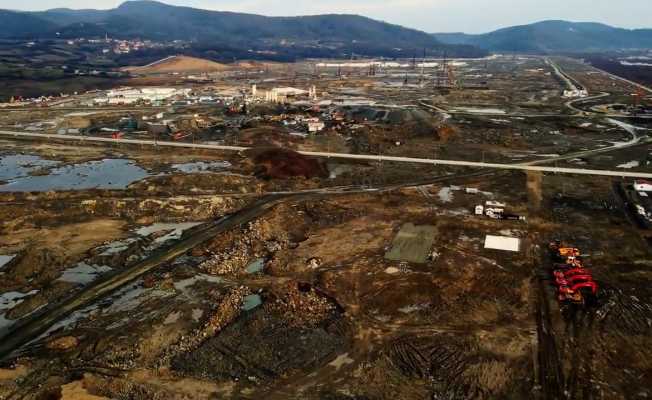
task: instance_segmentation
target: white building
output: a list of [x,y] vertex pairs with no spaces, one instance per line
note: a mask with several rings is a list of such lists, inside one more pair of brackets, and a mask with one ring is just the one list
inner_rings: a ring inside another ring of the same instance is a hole
[[177,96],[187,97],[191,90],[191,89],[184,88],[180,89],[175,88],[155,87],[151,87],[149,88],[139,88],[135,89],[131,88],[116,89],[107,91],[104,97],[99,97],[92,100],[96,104],[132,104],[141,101],[147,101],[152,102],[165,100]]
[[290,98],[300,96],[304,96],[310,94],[311,92],[304,90],[296,88],[288,87],[277,87],[279,88],[274,88],[269,91],[265,92],[265,100],[269,102],[273,102],[280,103],[286,102]]

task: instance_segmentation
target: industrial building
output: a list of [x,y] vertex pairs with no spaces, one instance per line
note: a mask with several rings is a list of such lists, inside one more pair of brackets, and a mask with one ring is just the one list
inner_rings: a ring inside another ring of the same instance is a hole
[[183,88],[182,89],[161,87],[148,87],[146,88],[125,88],[107,91],[104,96],[93,99],[93,103],[98,105],[103,104],[115,105],[122,104],[132,104],[140,102],[154,102],[166,100],[175,97],[186,97],[191,91],[191,89]]

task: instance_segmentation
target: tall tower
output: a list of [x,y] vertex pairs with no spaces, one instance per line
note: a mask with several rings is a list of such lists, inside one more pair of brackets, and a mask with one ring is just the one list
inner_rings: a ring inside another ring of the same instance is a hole
[[253,84],[251,90],[252,96],[253,98],[257,97],[257,85],[255,84]]

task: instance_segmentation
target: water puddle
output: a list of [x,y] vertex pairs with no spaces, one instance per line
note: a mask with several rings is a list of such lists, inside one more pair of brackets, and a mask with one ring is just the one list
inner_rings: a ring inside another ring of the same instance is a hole
[[12,260],[14,259],[15,255],[0,255],[0,271],[2,271],[7,264]]
[[174,282],[174,288],[179,291],[187,295],[190,294],[188,289],[200,281],[215,283],[220,283],[224,281],[221,278],[205,274],[199,274],[190,278],[189,278]]
[[0,156],[0,181],[7,181],[28,176],[32,173],[44,168],[50,168],[60,163],[57,161],[47,160],[35,155],[27,155],[16,154],[12,155],[6,155]]
[[113,269],[107,266],[90,265],[83,262],[81,262],[76,266],[64,271],[61,277],[58,278],[59,281],[62,281],[79,284],[87,284],[95,280],[102,274]]
[[109,256],[120,253],[128,249],[130,245],[137,240],[134,238],[127,238],[129,239],[120,240],[112,242],[104,246],[102,246],[98,249],[101,251],[100,256]]
[[255,294],[245,296],[244,301],[242,306],[242,310],[247,311],[251,310],[261,305],[262,303],[262,299],[259,295]]
[[17,192],[63,190],[108,189],[124,189],[130,184],[149,176],[148,172],[130,160],[122,159],[105,159],[97,161],[90,161],[84,163],[64,166],[51,169],[48,175],[32,176],[27,176],[15,179],[0,187],[0,192]]
[[154,244],[161,244],[169,240],[175,240],[179,239],[184,231],[202,223],[200,222],[188,222],[186,223],[155,223],[151,225],[141,227],[134,232],[138,235],[144,237],[156,233],[163,232],[167,232],[166,234],[158,237],[154,240]]
[[5,318],[4,313],[0,315],[0,336],[3,336],[16,321]]
[[7,292],[0,295],[0,311],[9,310],[16,306],[24,301],[24,298],[38,293],[38,290],[33,290],[27,293],[15,292],[16,291],[11,292]]
[[246,272],[252,274],[257,273],[262,271],[264,267],[264,260],[263,258],[259,258],[248,264],[246,268]]

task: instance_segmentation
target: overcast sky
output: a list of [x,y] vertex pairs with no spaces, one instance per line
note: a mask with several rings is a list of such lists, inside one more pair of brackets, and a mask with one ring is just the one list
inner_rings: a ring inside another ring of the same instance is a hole
[[[523,24],[548,19],[563,19],[575,21],[594,21],[627,28],[652,28],[652,0],[434,0],[264,0],[166,0],[165,3],[216,10],[244,12],[268,15],[303,15],[329,13],[354,13],[430,32],[454,32],[481,33],[507,26]],[[119,5],[122,0],[0,0],[0,8],[31,10],[41,10],[58,7],[107,9]]]

